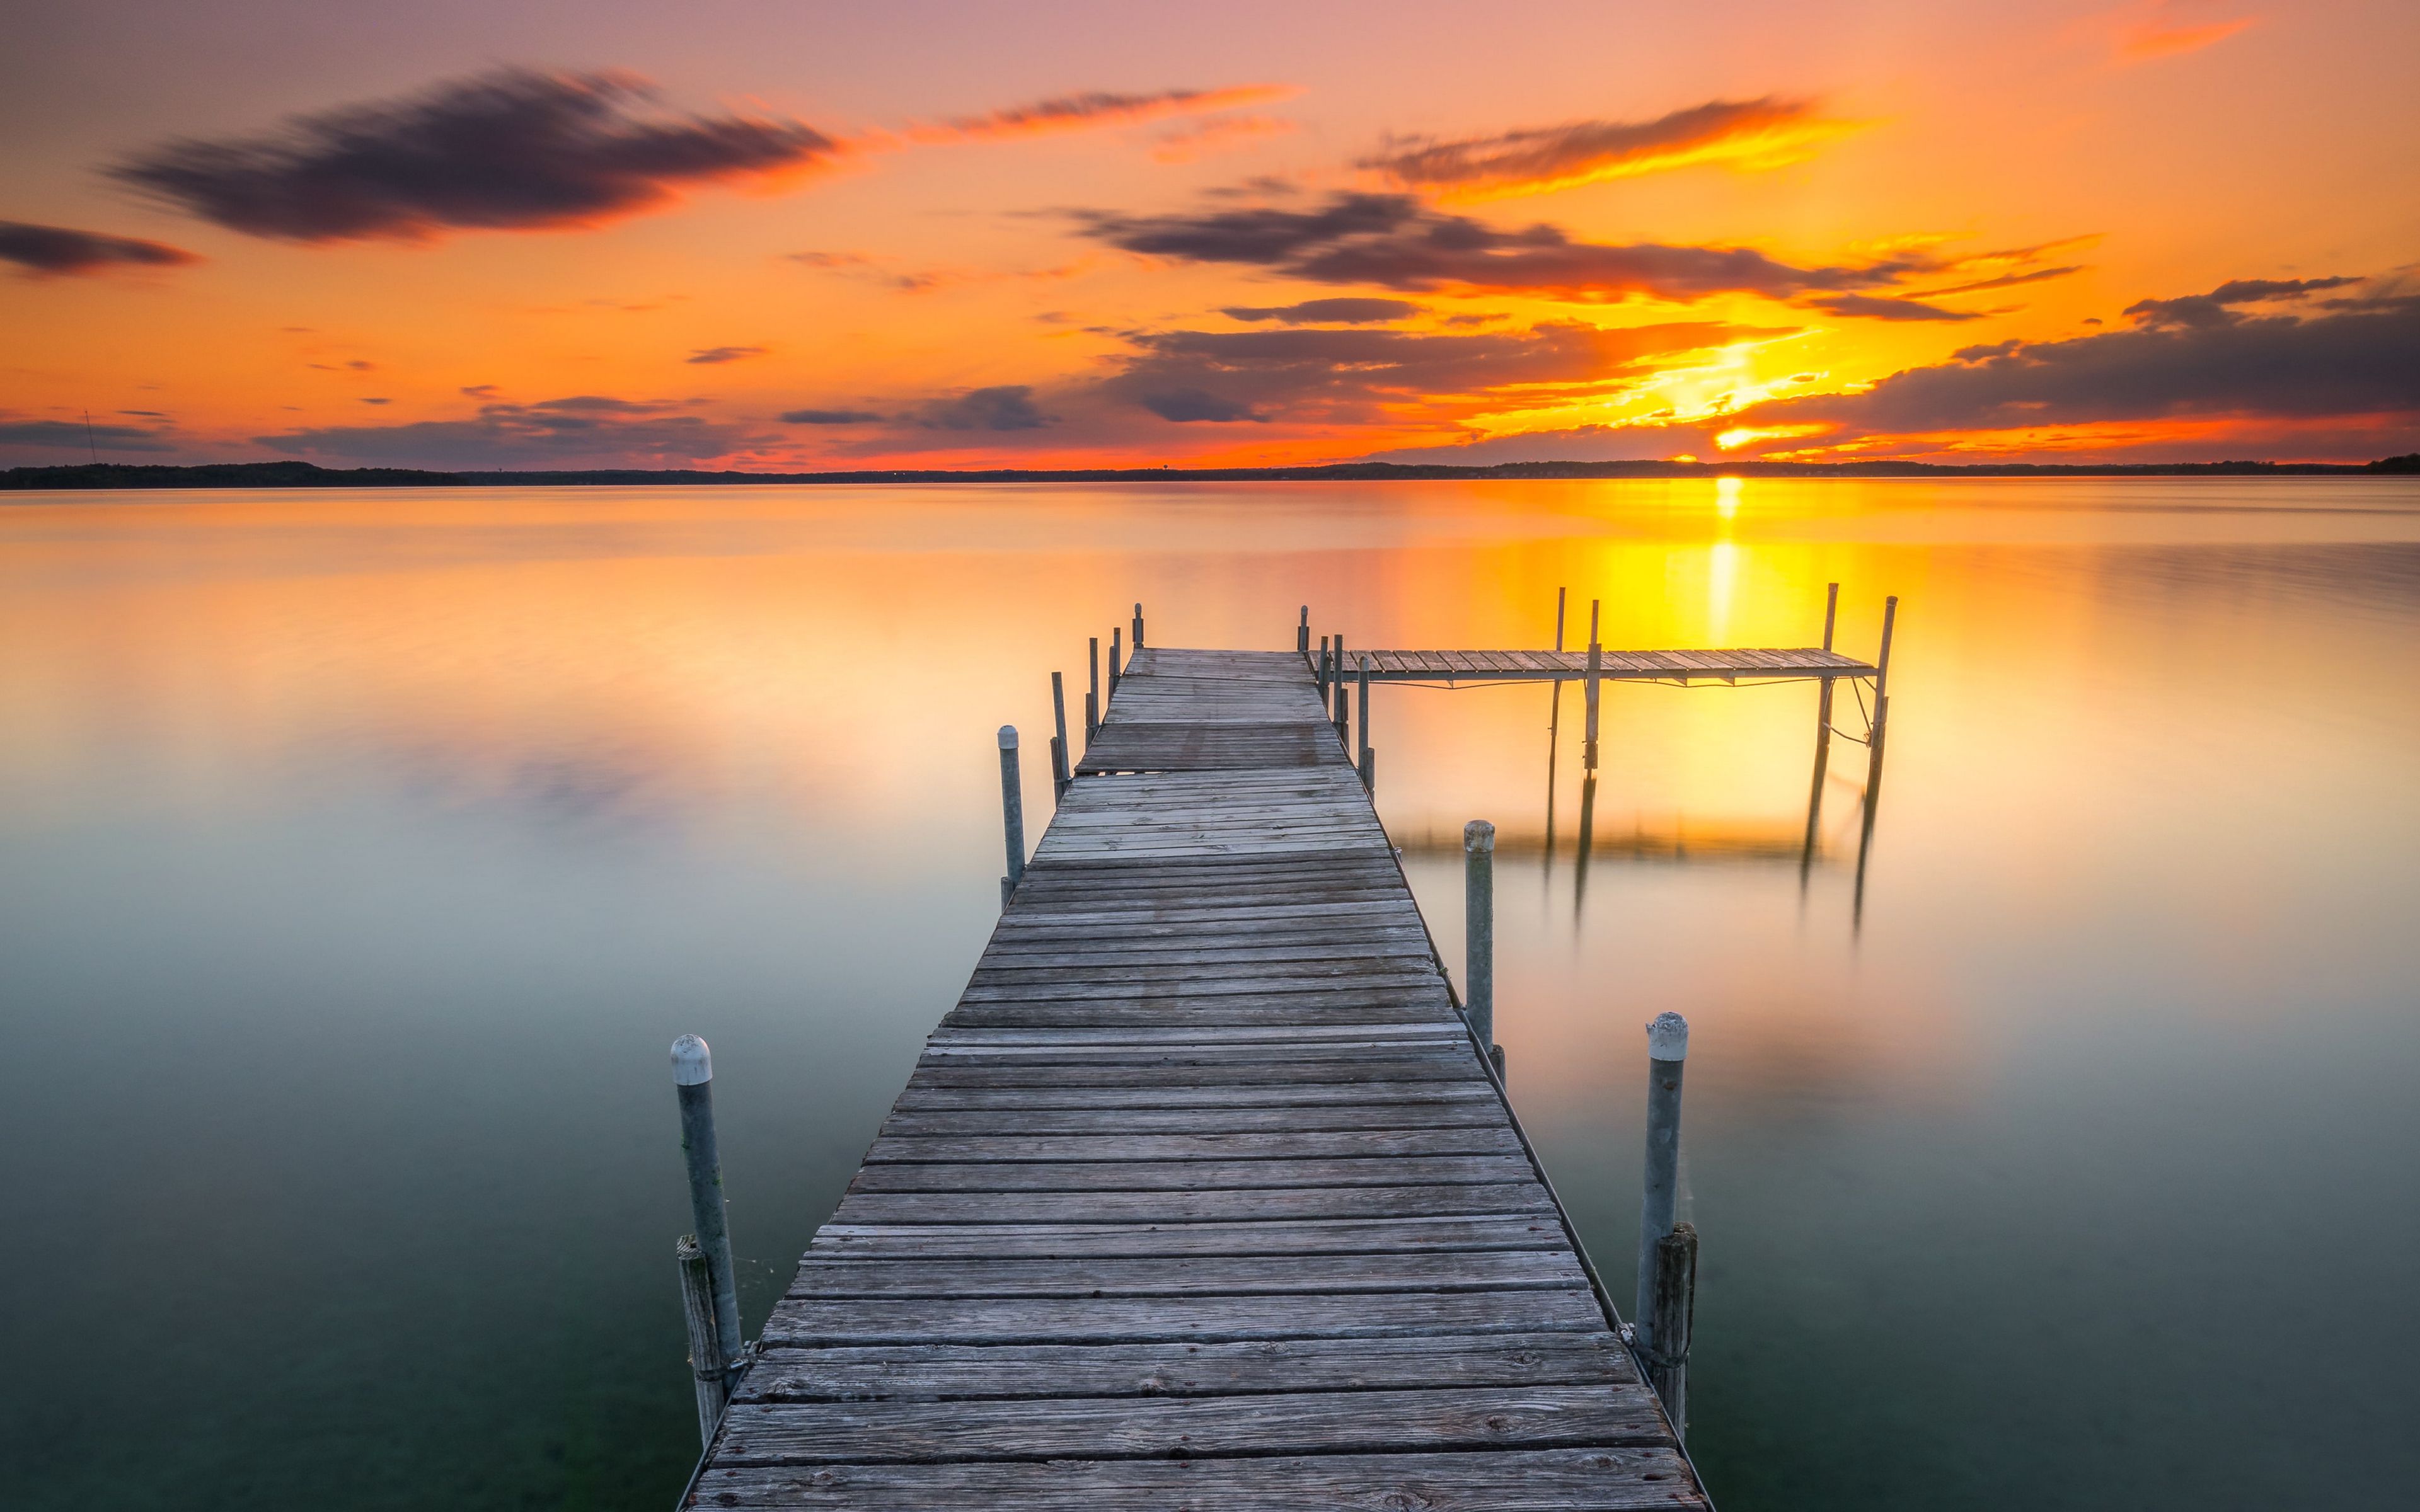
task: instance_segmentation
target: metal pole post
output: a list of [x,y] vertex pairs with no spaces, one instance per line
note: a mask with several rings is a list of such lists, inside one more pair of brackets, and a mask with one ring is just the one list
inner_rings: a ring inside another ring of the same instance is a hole
[[1638,1273],[1634,1317],[1634,1347],[1643,1362],[1652,1358],[1655,1295],[1659,1243],[1673,1230],[1683,1073],[1689,1030],[1683,1016],[1667,1011],[1647,1025],[1650,1057],[1644,1183],[1638,1243]]
[[1310,648],[1310,631],[1308,618],[1308,605],[1301,606],[1297,632],[1297,652],[1307,656]]
[[1652,1314],[1653,1345],[1647,1361],[1650,1381],[1663,1402],[1676,1439],[1685,1439],[1687,1421],[1687,1366],[1693,1320],[1699,1242],[1694,1225],[1681,1221],[1657,1243],[1656,1285]]
[[1002,881],[1002,903],[1004,908],[1025,872],[1025,850],[1017,731],[1012,725],[1002,725],[998,734],[1002,798],[1007,874]]
[[1144,622],[1141,603],[1135,603],[1132,624],[1132,647],[1136,652],[1144,648]]
[[1589,648],[1584,687],[1585,703],[1584,770],[1593,773],[1599,765],[1599,717],[1602,655],[1599,628],[1599,601],[1592,600]]
[[1063,678],[1061,673],[1054,671],[1051,677],[1055,733],[1052,747],[1054,798],[1063,797],[1072,779],[1068,756],[1067,729]]
[[693,1235],[683,1235],[676,1241],[675,1255],[680,1279],[696,1407],[703,1443],[709,1448],[728,1398],[725,1369],[718,1335],[711,1268]]
[[680,1116],[683,1147],[690,1193],[695,1242],[704,1255],[711,1284],[716,1342],[726,1384],[738,1365],[741,1351],[741,1335],[722,1178],[721,1173],[712,1103],[710,1053],[706,1041],[694,1035],[682,1035],[672,1043],[671,1056]]
[[1371,659],[1366,654],[1358,659],[1358,685],[1357,716],[1360,729],[1359,767],[1365,792],[1374,792],[1374,770],[1373,754],[1370,742],[1370,719]]
[[1099,726],[1101,682],[1100,646],[1098,637],[1088,638],[1089,682],[1085,706],[1085,731],[1087,747],[1095,736]]
[[1466,967],[1464,996],[1466,1016],[1476,1041],[1491,1057],[1499,1059],[1493,1034],[1494,894],[1492,866],[1497,829],[1490,821],[1472,820],[1465,827]]

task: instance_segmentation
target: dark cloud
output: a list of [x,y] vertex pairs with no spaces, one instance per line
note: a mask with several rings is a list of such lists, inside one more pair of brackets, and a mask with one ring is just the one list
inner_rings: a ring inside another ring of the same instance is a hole
[[2207,294],[2163,300],[2146,299],[2126,307],[2122,314],[2146,325],[2212,327],[2235,323],[2240,317],[2234,313],[2234,306],[2301,298],[2308,293],[2345,286],[2361,281],[2342,276],[2309,280],[2231,280]]
[[1840,131],[1840,124],[1823,120],[1811,101],[1768,97],[1745,101],[1715,100],[1641,122],[1588,120],[1445,141],[1416,139],[1390,143],[1384,151],[1360,161],[1359,166],[1378,171],[1407,186],[1452,192],[1510,192],[1544,189],[1713,160],[1785,160],[1814,138]]
[[1177,331],[1130,335],[1135,352],[1101,389],[1113,400],[1134,404],[1171,422],[1293,421],[1368,424],[1404,409],[1467,409],[1497,393],[1514,392],[1528,404],[1600,395],[1608,384],[1647,372],[1657,358],[1712,347],[1762,332],[1714,322],[1691,322],[1612,330],[1571,322],[1544,324],[1526,331],[1459,334],[1369,330]]
[[1278,86],[1255,85],[1207,90],[1171,89],[1143,93],[1092,91],[1052,98],[978,116],[954,118],[939,126],[915,128],[909,135],[923,141],[981,140],[1121,124],[1181,114],[1214,111],[1276,98],[1289,92]]
[[375,425],[318,426],[255,438],[256,443],[290,455],[332,457],[359,462],[441,468],[473,466],[682,466],[727,455],[752,441],[737,427],[674,410],[663,401],[636,401],[598,395],[575,395],[525,406],[501,403],[482,404],[472,419]]
[[1280,321],[1291,324],[1338,323],[1352,324],[1388,322],[1419,314],[1421,307],[1410,301],[1379,298],[1341,297],[1312,300],[1281,306],[1235,306],[1223,308],[1220,313],[1243,322]]
[[919,407],[913,417],[914,424],[923,428],[954,431],[1015,431],[1037,429],[1056,423],[1057,417],[1044,414],[1033,402],[1032,387],[1025,385],[1004,385],[974,389],[954,396],[931,400]]
[[1332,284],[1366,284],[1414,291],[1446,288],[1528,293],[1590,301],[1643,296],[1685,301],[1723,293],[1752,293],[1784,300],[1819,292],[1845,293],[1884,286],[1938,265],[1907,255],[1858,267],[1795,268],[1748,248],[1575,242],[1560,228],[1544,223],[1512,232],[1429,208],[1411,196],[1347,192],[1307,209],[1264,206],[1152,217],[1091,211],[1079,216],[1085,234],[1131,252],[1183,260],[1263,266],[1288,276]]
[[88,275],[126,267],[171,267],[198,263],[196,255],[163,243],[70,228],[0,220],[0,261],[16,265],[27,277]]
[[698,349],[684,361],[691,364],[721,364],[764,355],[769,350],[762,347],[731,347],[727,346]]
[[438,85],[418,95],[292,117],[271,133],[249,138],[173,141],[111,167],[112,176],[204,219],[250,235],[304,243],[381,239],[418,240],[453,228],[524,229],[575,226],[638,212],[664,202],[682,187],[792,170],[833,156],[840,144],[802,122],[772,116],[639,114],[654,93],[644,81],[619,73],[551,73],[507,69]]
[[81,421],[0,419],[0,447],[66,450],[81,460],[92,451],[157,453],[176,450],[174,442],[156,429],[106,423],[87,424]]
[[1822,424],[1846,435],[1933,433],[2222,415],[2304,418],[2420,413],[2420,296],[2385,295],[2314,315],[2243,316],[2231,306],[2343,285],[2349,279],[2291,282],[2241,281],[2201,296],[2139,302],[2137,326],[2055,342],[2002,343],[1961,349],[1948,363],[1901,371],[1861,392],[1768,402],[1739,412],[1743,424]]
[[1894,321],[1966,321],[1984,317],[1978,313],[1948,310],[1904,298],[1887,298],[1851,293],[1815,296],[1805,301],[1810,306],[1833,315]]
[[877,412],[851,409],[801,409],[783,412],[778,417],[785,423],[814,425],[848,425],[880,422],[884,417]]

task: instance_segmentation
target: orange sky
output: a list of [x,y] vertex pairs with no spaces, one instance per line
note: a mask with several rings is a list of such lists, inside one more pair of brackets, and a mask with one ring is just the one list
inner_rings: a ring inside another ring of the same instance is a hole
[[1721,7],[1062,6],[1051,8],[424,4],[386,15],[279,0],[173,5],[104,0],[13,23],[0,86],[0,463],[306,458],[332,466],[858,468],[1699,456],[2359,460],[2420,447],[2420,94],[2408,87],[2420,16],[2409,4]]

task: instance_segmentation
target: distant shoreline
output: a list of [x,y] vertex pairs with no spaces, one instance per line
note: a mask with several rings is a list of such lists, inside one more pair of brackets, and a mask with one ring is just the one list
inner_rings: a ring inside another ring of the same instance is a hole
[[901,470],[796,472],[679,470],[513,471],[504,470],[326,469],[302,461],[192,465],[93,464],[12,468],[0,472],[0,490],[287,487],[599,486],[649,485],[1244,482],[1699,479],[1728,476],[1787,478],[2154,477],[2359,476],[2420,474],[2420,453],[2358,464],[2241,461],[2122,465],[2013,464],[1950,465],[1892,461],[1831,463],[1623,461],[1506,463],[1488,466],[1357,462],[1293,467],[1184,469]]

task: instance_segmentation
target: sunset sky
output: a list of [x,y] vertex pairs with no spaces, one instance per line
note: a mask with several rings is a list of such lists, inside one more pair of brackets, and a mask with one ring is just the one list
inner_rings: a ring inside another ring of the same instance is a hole
[[861,468],[1724,457],[2120,460],[2366,459],[2420,449],[2420,14],[2410,0],[1861,5],[865,5],[98,0],[15,10],[0,74],[0,463],[306,459],[329,466]]

